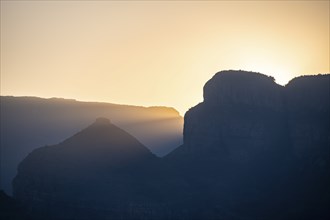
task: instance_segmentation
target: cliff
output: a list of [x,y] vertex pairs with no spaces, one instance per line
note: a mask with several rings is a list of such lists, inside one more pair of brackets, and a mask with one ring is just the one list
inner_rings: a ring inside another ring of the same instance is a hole
[[[214,216],[227,219],[230,213],[239,213],[241,218],[249,216],[253,219],[280,219],[284,218],[305,219],[326,219],[330,214],[326,207],[330,204],[330,116],[329,99],[330,75],[306,76],[294,79],[284,87],[276,84],[272,78],[258,73],[242,71],[221,71],[204,85],[204,101],[189,110],[184,116],[184,144],[167,156],[168,160],[181,170],[180,173],[187,179],[193,180],[200,188],[200,193],[194,195],[196,199],[201,197],[207,200],[212,197],[211,207],[207,207],[199,212],[212,212],[211,215],[201,215],[202,219]],[[224,206],[226,211],[220,211]],[[221,207],[217,212],[217,205]]]
[[290,81],[286,87],[286,100],[287,106],[288,122],[290,129],[290,136],[295,155],[301,159],[308,157],[315,153],[326,156],[326,149],[329,143],[330,117],[330,75],[319,75],[317,76],[308,76],[296,78]]
[[293,175],[295,179],[295,185],[292,191],[295,192],[293,201],[300,213],[299,219],[330,219],[330,212],[328,208],[330,204],[330,75],[329,75],[305,76],[299,77],[291,80],[285,88],[286,92],[287,114],[290,138],[290,146],[292,147],[293,159],[296,163],[295,173]]
[[287,150],[283,144],[287,139],[288,132],[287,127],[283,96],[283,88],[275,83],[272,78],[259,74],[240,71],[225,71],[217,74],[204,85],[204,102],[190,109],[185,115],[184,134],[184,146],[191,156],[198,155],[202,153],[213,153],[219,151],[219,154],[227,153],[229,157],[238,162],[247,163],[252,159],[259,156],[263,157],[265,153],[273,156],[280,153],[283,157],[283,151]]

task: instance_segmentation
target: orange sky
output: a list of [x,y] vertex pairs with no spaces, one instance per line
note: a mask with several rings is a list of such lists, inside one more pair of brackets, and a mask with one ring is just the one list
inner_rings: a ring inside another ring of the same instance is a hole
[[124,2],[101,1],[97,2],[87,1],[33,1],[1,1],[1,95],[59,97],[90,101],[100,101],[147,106],[158,105],[173,106],[183,114],[189,108],[202,101],[202,86],[218,71],[228,69],[241,69],[260,72],[274,76],[279,84],[284,84],[290,79],[299,75],[324,73],[329,72],[329,1],[220,1],[144,2],[128,1]]

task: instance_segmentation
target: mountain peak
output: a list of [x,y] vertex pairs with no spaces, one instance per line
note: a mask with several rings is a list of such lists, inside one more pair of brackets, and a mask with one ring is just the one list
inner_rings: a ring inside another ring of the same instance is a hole
[[[24,159],[19,167],[23,167],[40,166],[39,163],[47,167],[56,164],[55,170],[74,166],[78,169],[83,169],[83,167],[88,167],[98,169],[103,165],[109,169],[111,165],[113,167],[121,165],[124,163],[137,163],[157,158],[156,156],[133,136],[115,125],[110,123],[110,120],[106,118],[97,118],[94,123],[72,136],[57,145],[42,147],[35,150]],[[41,158],[47,158],[47,163],[39,159]]]
[[97,117],[94,123],[94,124],[101,125],[107,125],[111,124],[111,121],[107,118],[103,117],[99,117],[98,119]]
[[204,103],[209,105],[216,106],[239,105],[271,108],[275,110],[278,110],[282,108],[282,86],[276,84],[273,77],[254,72],[229,70],[227,71],[221,71],[216,74],[205,84],[203,89]]

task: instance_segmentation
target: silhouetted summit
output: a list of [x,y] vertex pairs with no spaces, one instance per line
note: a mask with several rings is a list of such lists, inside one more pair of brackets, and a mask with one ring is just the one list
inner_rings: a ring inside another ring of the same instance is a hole
[[242,71],[221,71],[214,75],[205,85],[203,91],[204,101],[203,103],[217,106],[232,105],[238,104],[241,105],[251,105],[263,107],[271,107],[277,109],[282,108],[281,91],[281,86],[276,84],[273,77],[266,76],[258,73]]
[[147,107],[113,104],[109,103],[83,102],[72,100],[55,98],[47,99],[32,97],[20,97],[0,96],[1,119],[0,122],[1,154],[0,187],[8,194],[12,193],[11,186],[11,182],[16,174],[18,164],[33,150],[41,146],[48,144],[55,144],[80,130],[80,129],[89,125],[91,121],[100,116],[110,118],[112,123],[122,128],[134,136],[154,153],[161,156],[169,152],[182,143],[182,135],[183,119],[175,109],[167,107]]
[[185,114],[184,135],[184,146],[191,156],[202,156],[198,153],[210,153],[211,158],[216,151],[221,155],[228,154],[229,157],[237,161],[243,162],[244,161],[248,162],[255,157],[264,157],[266,153],[276,155],[280,154],[283,158],[283,141],[287,140],[288,131],[285,119],[285,113],[283,95],[283,88],[275,83],[272,78],[261,74],[239,71],[223,71],[218,73],[204,85],[204,101],[191,109]]
[[[71,156],[77,156],[78,153],[86,152],[86,155],[80,155],[86,157],[91,157],[91,155],[96,154],[100,157],[102,156],[111,157],[115,160],[119,160],[118,156],[124,157],[135,156],[133,157],[143,156],[147,156],[145,155],[156,157],[134,137],[129,134],[118,127],[111,123],[109,119],[103,118],[97,118],[94,123],[89,126],[72,137],[59,144],[58,146],[52,147],[57,149],[61,148],[67,151],[71,150],[77,154]],[[101,152],[97,150],[104,150]]]
[[111,123],[112,122],[108,119],[103,117],[100,117],[96,119],[95,124],[102,125],[107,125]]
[[[113,207],[113,203],[124,203],[133,202],[143,197],[146,192],[144,188],[148,185],[144,182],[152,172],[151,165],[156,163],[157,157],[153,154],[135,138],[121,129],[110,123],[110,120],[103,118],[98,118],[94,123],[61,143],[57,145],[43,147],[35,150],[26,157],[19,166],[18,173],[13,182],[14,190],[14,196],[25,203],[29,205],[29,210],[37,213],[35,218],[47,218],[51,216],[54,218],[61,218],[62,210],[69,206],[75,207],[74,209],[64,213],[66,217],[73,218],[79,216],[80,219],[88,218],[84,215],[88,214],[98,216],[94,209],[102,207],[109,212],[115,212],[117,207]],[[46,209],[49,203],[54,205],[49,211],[45,217],[39,208]],[[74,213],[76,210],[80,210],[81,214]],[[91,204],[91,207],[86,208],[85,206]]]

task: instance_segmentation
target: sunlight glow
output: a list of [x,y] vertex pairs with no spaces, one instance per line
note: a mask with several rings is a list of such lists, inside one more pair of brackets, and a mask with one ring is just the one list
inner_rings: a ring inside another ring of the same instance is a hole
[[107,102],[149,106],[173,106],[183,115],[185,111],[202,100],[202,87],[218,70],[239,69],[258,72],[275,77],[277,83],[284,85],[295,76],[330,72],[329,58],[329,1],[154,1],[1,1],[1,95],[5,95],[73,98],[78,100]]

